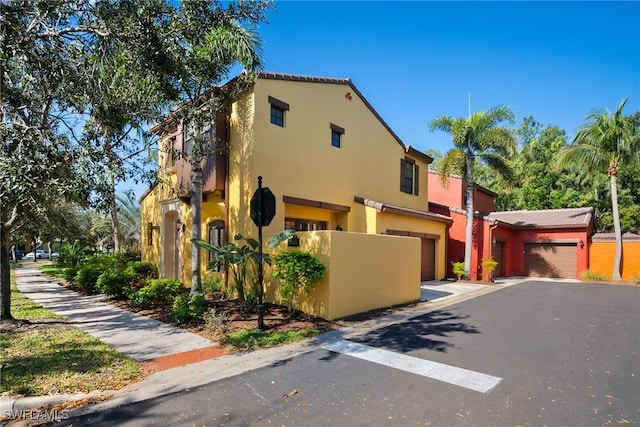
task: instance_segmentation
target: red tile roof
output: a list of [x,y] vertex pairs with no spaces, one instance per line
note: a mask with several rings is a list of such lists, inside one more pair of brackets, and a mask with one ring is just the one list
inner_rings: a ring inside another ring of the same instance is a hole
[[[615,233],[610,231],[605,232],[599,232],[594,234],[591,238],[594,241],[615,241]],[[622,233],[622,241],[640,241],[640,230],[638,231],[627,231]]]

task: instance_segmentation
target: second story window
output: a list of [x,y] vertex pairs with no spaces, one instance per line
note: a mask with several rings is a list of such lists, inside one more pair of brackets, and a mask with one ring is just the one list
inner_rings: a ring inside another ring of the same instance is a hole
[[[195,127],[192,122],[188,122],[183,128],[183,144],[182,151],[184,156],[189,156],[193,153],[194,141]],[[205,147],[211,141],[211,137],[212,127],[211,122],[205,122],[202,126],[200,134],[201,138],[198,143]]]
[[164,158],[163,167],[166,169],[172,168],[175,164],[175,152],[176,136],[169,137],[165,141],[163,152],[163,160]]
[[289,104],[269,96],[268,100],[270,104],[270,122],[278,126],[283,127],[285,126],[285,112],[289,110]]
[[193,124],[190,122],[184,126],[183,131],[183,145],[182,149],[183,155],[188,156],[192,154],[193,148],[193,142],[194,144],[193,137],[194,133]]
[[342,136],[345,132],[344,128],[341,127],[331,123],[330,125],[331,133],[331,144],[332,146],[337,148],[341,148],[341,142]]
[[401,160],[400,183],[400,191],[404,192],[409,194],[418,195],[419,170],[418,166],[413,159],[405,158]]

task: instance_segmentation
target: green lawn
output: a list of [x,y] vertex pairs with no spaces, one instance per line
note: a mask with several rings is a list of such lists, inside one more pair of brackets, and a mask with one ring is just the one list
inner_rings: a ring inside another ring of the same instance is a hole
[[12,396],[19,395],[28,396],[116,389],[136,380],[141,376],[140,365],[88,334],[77,328],[69,326],[61,317],[26,298],[16,287],[12,272],[12,314],[15,319],[29,321],[18,327],[10,328],[2,333],[0,340],[2,351],[2,380],[0,384],[0,393]]

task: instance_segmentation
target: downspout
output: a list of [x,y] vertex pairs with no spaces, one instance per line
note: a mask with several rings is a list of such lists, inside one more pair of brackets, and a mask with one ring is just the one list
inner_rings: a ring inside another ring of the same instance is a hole
[[[444,255],[445,263],[445,281],[448,277],[448,271],[449,267],[447,264],[448,259],[449,261],[448,254],[450,236],[449,231],[450,233],[450,228],[452,227],[453,221],[449,221],[446,226],[445,235],[445,257]],[[450,216],[450,212],[449,210],[449,214]]]
[[[489,258],[491,259],[493,256],[493,230],[494,230],[498,227],[498,223],[495,219],[494,222],[489,231]],[[488,277],[488,279],[491,283],[493,281],[493,277]]]

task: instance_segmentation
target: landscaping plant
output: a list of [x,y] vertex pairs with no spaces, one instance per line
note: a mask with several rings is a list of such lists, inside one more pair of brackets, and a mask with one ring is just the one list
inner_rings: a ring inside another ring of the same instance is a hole
[[283,301],[289,309],[290,314],[293,309],[293,303],[295,298],[300,292],[309,293],[320,281],[326,272],[326,266],[311,253],[295,250],[288,250],[278,253],[274,258],[275,264],[275,268],[273,272],[274,277],[278,278],[280,283],[280,294]]
[[185,324],[198,317],[203,316],[206,307],[204,295],[199,292],[193,294],[183,293],[177,296],[173,304],[172,311],[172,315],[173,319],[176,324]]
[[96,281],[96,290],[101,293],[110,296],[112,296],[118,299],[126,299],[131,292],[131,282],[133,281],[134,277],[133,273],[127,270],[109,269],[103,271]]
[[178,279],[162,278],[164,279],[153,279],[149,284],[144,286],[131,294],[130,299],[133,304],[144,307],[148,307],[167,304],[171,302],[173,298],[179,295],[183,289],[182,285]]
[[[219,265],[225,263],[232,274],[233,291],[237,293],[238,299],[244,304],[254,299],[258,292],[257,273],[261,254],[263,261],[266,265],[271,265],[271,259],[269,255],[265,253],[261,253],[261,249],[257,240],[250,237],[245,237],[240,234],[235,234],[233,242],[229,242],[222,246],[214,246],[202,240],[196,239],[192,239],[193,243],[214,253],[214,260],[210,263],[209,268],[215,268]],[[279,245],[279,244],[295,234],[295,230],[284,230],[270,238],[268,242],[268,246],[271,250]]]
[[463,262],[452,262],[452,269],[458,280],[461,280],[465,275],[465,263]]
[[487,273],[489,282],[490,281],[494,280],[492,276],[498,264],[497,260],[496,262],[492,257],[488,259],[481,262],[481,264],[483,268],[488,274]]

